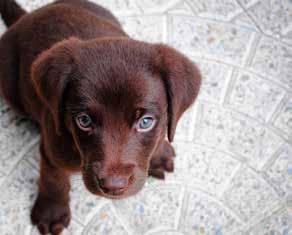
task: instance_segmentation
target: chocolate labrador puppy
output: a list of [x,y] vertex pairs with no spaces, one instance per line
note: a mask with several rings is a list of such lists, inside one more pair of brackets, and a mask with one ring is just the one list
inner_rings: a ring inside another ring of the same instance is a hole
[[70,223],[69,193],[70,187],[70,173],[81,171],[85,185],[89,191],[96,195],[114,199],[125,198],[138,192],[143,186],[149,174],[162,179],[165,171],[173,171],[173,162],[174,152],[169,142],[173,140],[178,121],[185,110],[194,102],[199,90],[201,79],[198,69],[190,60],[172,48],[162,44],[152,44],[133,40],[124,32],[119,22],[108,10],[85,0],[60,0],[28,14],[13,0],[0,0],[0,11],[3,19],[9,28],[0,40],[0,79],[1,95],[13,109],[37,122],[41,130],[41,138],[40,151],[41,155],[39,189],[39,193],[31,213],[32,223],[37,226],[41,234],[59,234]]

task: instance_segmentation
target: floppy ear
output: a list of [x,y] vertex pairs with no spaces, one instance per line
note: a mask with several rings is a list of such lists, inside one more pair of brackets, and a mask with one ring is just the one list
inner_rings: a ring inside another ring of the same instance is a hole
[[201,76],[199,71],[195,64],[183,55],[172,48],[161,44],[157,45],[158,49],[158,59],[156,63],[157,64],[162,78],[165,86],[168,102],[168,138],[171,143],[173,141],[176,128],[179,119],[184,112],[194,101],[198,94],[201,82]]
[[75,56],[74,50],[78,41],[77,39],[71,38],[56,44],[51,48],[44,52],[40,54],[34,62],[31,68],[31,76],[33,85],[36,92],[40,99],[43,103],[48,109],[52,115],[57,135],[60,135],[62,122],[61,120],[62,116],[62,111],[63,95],[66,88],[70,80],[70,75],[74,69],[75,61],[74,54]]

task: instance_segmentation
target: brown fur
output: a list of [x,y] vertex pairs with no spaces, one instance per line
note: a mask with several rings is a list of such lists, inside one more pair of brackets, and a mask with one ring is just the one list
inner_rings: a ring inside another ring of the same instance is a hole
[[[175,154],[169,142],[173,140],[177,122],[185,110],[194,102],[199,90],[201,78],[198,70],[194,64],[184,56],[166,45],[145,43],[131,39],[122,29],[117,19],[106,9],[84,0],[61,0],[30,13],[26,14],[13,0],[1,0],[0,11],[6,23],[11,26],[0,40],[0,86],[2,96],[15,110],[39,123],[41,131],[41,165],[38,197],[32,210],[31,218],[33,224],[37,225],[41,234],[59,234],[70,222],[69,194],[70,188],[69,178],[71,173],[81,171],[85,185],[93,194],[115,199],[126,197],[136,193],[142,188],[148,174],[163,179],[165,171],[173,171],[173,158]],[[157,120],[154,128],[150,132],[141,133],[136,131],[137,115],[149,113]],[[87,133],[76,126],[75,116],[83,112],[89,113],[93,121],[92,129]],[[122,183],[123,190],[117,190]],[[164,138],[168,135],[168,141]]]

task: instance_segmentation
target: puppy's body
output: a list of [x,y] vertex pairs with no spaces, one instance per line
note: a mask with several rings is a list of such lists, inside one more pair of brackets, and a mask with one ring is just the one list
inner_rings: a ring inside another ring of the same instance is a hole
[[198,93],[201,81],[199,72],[194,64],[181,54],[169,47],[159,44],[152,44],[136,41],[128,37],[121,27],[118,21],[109,11],[85,0],[61,0],[28,14],[12,0],[0,0],[0,12],[6,24],[10,27],[0,40],[0,82],[1,94],[15,110],[39,123],[41,131],[41,143],[40,147],[41,159],[39,194],[32,211],[31,218],[42,234],[50,233],[59,234],[70,222],[69,194],[70,186],[69,176],[72,172],[81,171],[87,189],[97,195],[115,199],[126,197],[137,193],[142,187],[148,175],[164,179],[164,172],[173,170],[174,150],[165,138],[172,142],[177,123],[182,114],[194,101]]

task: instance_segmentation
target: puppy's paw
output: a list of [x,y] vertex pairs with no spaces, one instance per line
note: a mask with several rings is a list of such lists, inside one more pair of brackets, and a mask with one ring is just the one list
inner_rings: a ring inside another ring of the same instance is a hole
[[154,154],[151,160],[149,172],[149,175],[159,179],[164,179],[165,177],[165,172],[173,172],[174,168],[174,162],[175,152],[172,146],[166,141],[164,141],[162,145],[160,147]]
[[47,234],[58,235],[62,233],[63,229],[69,225],[71,217],[70,208],[68,203],[63,204],[56,201],[38,196],[36,201],[31,212],[31,220],[33,225],[37,226],[38,230],[39,230],[40,234]]

